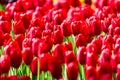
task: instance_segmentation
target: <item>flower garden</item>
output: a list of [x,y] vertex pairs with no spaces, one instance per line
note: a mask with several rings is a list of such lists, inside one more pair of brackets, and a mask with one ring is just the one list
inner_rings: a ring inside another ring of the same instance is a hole
[[120,80],[120,0],[0,0],[0,80]]

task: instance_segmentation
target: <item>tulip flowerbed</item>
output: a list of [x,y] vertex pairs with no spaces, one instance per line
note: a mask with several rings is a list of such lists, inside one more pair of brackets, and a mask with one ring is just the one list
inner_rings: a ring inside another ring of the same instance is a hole
[[120,80],[120,0],[85,0],[81,1],[77,0],[54,0],[56,1],[50,0],[17,0],[13,2],[15,0],[0,0],[0,80]]

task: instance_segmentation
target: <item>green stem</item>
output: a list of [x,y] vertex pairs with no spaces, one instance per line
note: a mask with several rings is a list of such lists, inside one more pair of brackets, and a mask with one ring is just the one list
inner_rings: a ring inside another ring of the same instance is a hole
[[41,79],[40,78],[40,63],[38,58],[38,62],[37,60],[38,64],[37,69],[38,67],[37,71],[38,69],[37,76],[37,80]]
[[85,75],[84,66],[79,63],[78,64],[79,68],[80,76],[81,79],[79,80],[86,80]]

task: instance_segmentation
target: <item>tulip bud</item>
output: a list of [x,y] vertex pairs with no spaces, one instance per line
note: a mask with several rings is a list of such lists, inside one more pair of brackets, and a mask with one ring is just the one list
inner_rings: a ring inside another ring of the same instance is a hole
[[24,62],[26,65],[30,65],[32,61],[33,57],[32,51],[31,48],[24,48],[22,52],[22,58]]
[[78,66],[77,63],[73,62],[70,62],[67,66],[67,72],[68,80],[77,80],[77,79],[79,72]]

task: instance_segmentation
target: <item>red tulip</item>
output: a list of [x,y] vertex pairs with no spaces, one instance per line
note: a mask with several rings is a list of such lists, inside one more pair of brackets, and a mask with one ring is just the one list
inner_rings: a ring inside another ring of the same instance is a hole
[[40,27],[31,27],[27,34],[27,37],[30,38],[41,38],[41,31]]
[[25,28],[23,23],[20,19],[19,21],[15,21],[13,26],[14,34],[24,34],[25,32]]
[[82,26],[80,21],[73,21],[71,24],[73,34],[76,36],[77,35],[80,33],[80,27]]
[[35,57],[32,61],[30,67],[31,70],[33,75],[35,76],[39,75],[38,72],[38,62],[39,60],[39,64],[40,66],[40,62],[39,58]]
[[61,30],[57,30],[52,33],[53,42],[54,44],[61,43],[62,43],[63,39],[63,35]]
[[67,19],[73,21],[73,22],[76,21],[84,20],[84,17],[81,11],[80,12],[80,8],[76,7],[78,8],[70,8],[67,15]]
[[30,80],[32,79],[28,76],[25,75],[21,76],[19,80]]
[[7,55],[2,55],[0,58],[0,65],[1,69],[0,70],[1,70],[0,74],[1,72],[4,73],[8,73],[8,72],[10,69],[11,64],[10,63],[10,57]]
[[16,75],[12,75],[8,77],[8,80],[19,80],[17,76]]
[[119,9],[120,5],[120,1],[115,1],[115,7],[118,13],[119,11],[120,13],[120,7]]
[[58,58],[57,58],[53,56],[53,57],[50,58],[49,61],[48,69],[54,78],[58,78],[57,79],[61,77],[62,75],[62,67],[61,63]]
[[43,71],[47,71],[48,70],[49,62],[51,56],[50,53],[46,53],[48,54],[42,54],[39,56],[40,60],[40,71],[42,72]]
[[92,22],[91,20],[91,25],[94,29],[94,35],[99,35],[100,34],[102,29],[101,26],[101,21],[99,19],[93,18]]
[[32,45],[32,39],[30,38],[25,38],[22,43],[22,47],[23,49],[27,47],[30,47],[31,49]]
[[73,50],[73,47],[71,42],[64,42],[63,45],[66,49],[68,51],[69,50]]
[[97,75],[98,73],[98,77],[100,80],[109,79],[107,80],[112,80],[112,68],[110,64],[111,63],[106,62],[101,64],[98,66]]
[[0,21],[0,30],[4,32],[5,33],[10,33],[11,27],[10,28],[10,23],[7,21]]
[[119,55],[120,49],[120,45],[119,44],[115,44],[114,49],[114,53]]
[[65,47],[61,44],[56,44],[53,50],[53,55],[58,58],[61,62],[62,63],[66,62],[65,61]]
[[77,59],[76,56],[73,51],[66,51],[65,59],[65,63],[68,64],[72,62],[73,62],[77,63]]
[[67,67],[67,72],[68,80],[77,80],[77,79],[79,72],[79,71],[77,63],[72,62],[68,64]]
[[82,7],[81,11],[85,19],[91,17],[93,14],[93,10],[89,5],[85,5],[87,6]]
[[21,50],[22,50],[22,43],[24,39],[24,35],[22,34],[19,34],[15,35],[15,41],[17,41]]
[[12,38],[10,34],[9,33],[5,33],[4,36],[4,46],[6,46],[11,40],[12,42]]
[[[32,13],[25,13],[20,15],[20,19],[23,23],[25,29],[28,29],[29,25],[30,25],[30,21],[32,19]],[[26,6],[27,7],[28,4],[29,4],[29,2],[27,2],[27,5],[26,4],[24,6]],[[26,3],[26,2],[23,2],[23,3]],[[30,8],[28,7],[28,8]]]
[[98,55],[96,53],[92,52],[91,53],[87,53],[86,59],[86,63],[88,66],[92,66],[96,67],[97,62],[98,58]]
[[52,48],[53,44],[53,39],[51,37],[51,35],[49,36],[42,37],[42,38],[48,46],[48,50],[49,52]]
[[[12,41],[6,46],[5,46],[4,50],[4,54],[6,54],[10,56],[11,66],[15,68],[18,68],[21,64],[22,60],[22,56],[18,43],[16,41]],[[17,60],[17,61],[16,62],[16,60]]]
[[38,47],[40,43],[40,39],[32,39],[32,52],[36,57],[38,54]]
[[40,42],[38,48],[38,56],[41,54],[49,52],[48,51],[48,44],[47,44],[44,42]]
[[78,34],[75,38],[76,45],[77,47],[82,46],[86,46],[86,39],[84,35],[82,34]]
[[116,35],[120,35],[120,27],[116,27],[113,32],[115,36]]
[[83,65],[86,64],[86,48],[84,47],[79,47],[77,51],[77,59],[80,63],[81,64]]
[[56,14],[53,18],[53,20],[56,25],[60,25],[63,21],[64,19],[62,15],[63,14]]
[[62,32],[65,37],[70,36],[72,34],[72,30],[70,25],[70,21],[64,20],[61,25],[60,27]]
[[34,15],[30,25],[29,24],[29,28],[34,27],[40,27],[40,30],[42,30],[42,32],[45,28],[45,21],[44,23],[43,19],[39,19],[38,17],[34,18]]
[[110,62],[110,60],[112,53],[109,49],[104,49],[101,53],[100,58],[99,56],[99,61],[101,64],[105,62]]
[[118,62],[119,62],[118,59],[119,58],[118,55],[112,54],[114,55],[111,55],[110,63],[112,67],[113,72],[114,72],[118,71],[116,70]]
[[33,57],[32,51],[31,48],[24,48],[22,52],[22,58],[24,62],[26,65],[30,65],[32,61]]
[[0,76],[0,80],[8,80],[8,77],[2,76]]
[[86,80],[97,80],[97,77],[96,68],[92,66],[86,66]]

